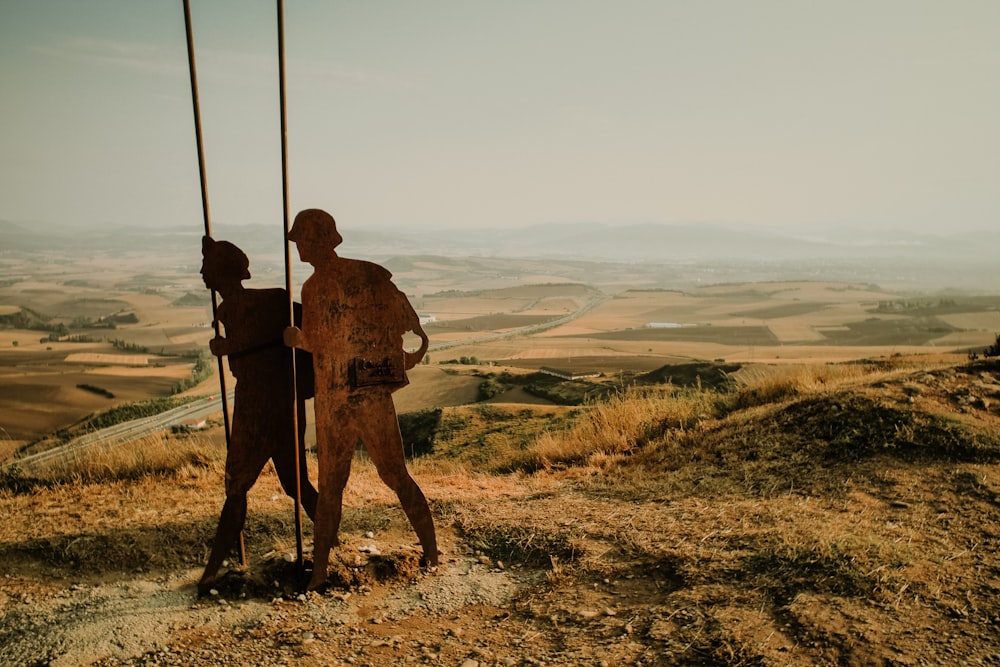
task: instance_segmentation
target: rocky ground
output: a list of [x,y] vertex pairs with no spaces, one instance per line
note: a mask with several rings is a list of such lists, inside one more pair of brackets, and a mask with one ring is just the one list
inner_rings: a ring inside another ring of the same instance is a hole
[[[278,557],[264,563],[258,576],[229,574],[212,594],[198,600],[193,583],[201,572],[192,570],[153,575],[137,573],[126,580],[44,584],[7,574],[3,583],[5,608],[1,662],[11,665],[168,665],[395,664],[407,656],[423,663],[431,659],[462,664],[468,658],[485,658],[482,635],[508,615],[504,610],[530,576],[512,573],[467,556],[450,558],[434,573],[419,571],[416,554],[388,558],[357,552],[366,565],[351,569],[356,583],[320,592],[301,593],[293,588],[295,564]],[[490,659],[512,658],[519,651],[513,644],[505,656],[492,655]],[[278,577],[269,583],[263,582],[268,575]]]

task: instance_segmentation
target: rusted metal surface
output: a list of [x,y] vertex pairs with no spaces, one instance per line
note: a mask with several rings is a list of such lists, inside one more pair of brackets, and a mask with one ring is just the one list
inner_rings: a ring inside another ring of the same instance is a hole
[[283,488],[290,497],[296,498],[299,493],[297,486],[301,482],[301,503],[310,517],[315,518],[318,494],[308,480],[302,440],[306,424],[304,400],[312,395],[312,371],[310,354],[298,352],[297,392],[293,380],[292,352],[283,343],[282,336],[289,323],[287,291],[281,288],[246,289],[241,282],[250,277],[247,256],[234,245],[225,241],[216,241],[206,236],[203,240],[201,273],[206,284],[223,298],[217,309],[217,319],[225,333],[210,340],[210,350],[218,357],[228,356],[230,369],[236,380],[232,427],[226,461],[226,497],[209,560],[199,583],[199,593],[211,588],[222,562],[237,541],[246,517],[247,495],[268,460],[272,460]]
[[[319,498],[314,527],[314,569],[308,588],[315,589],[325,584],[330,550],[339,543],[338,534],[341,517],[343,492],[349,477],[351,458],[359,442],[364,446],[381,479],[395,492],[420,541],[426,565],[437,566],[438,554],[434,525],[426,498],[408,472],[391,392],[407,383],[405,371],[417,364],[427,350],[428,340],[410,303],[391,281],[391,273],[375,263],[339,257],[335,249],[342,240],[332,216],[318,208],[299,212],[287,237],[296,244],[301,260],[312,265],[315,270],[302,287],[302,328],[290,327],[285,333],[285,344],[312,352],[316,383],[315,415],[319,464]],[[417,352],[405,352],[402,338],[407,331],[417,334],[423,342]]]

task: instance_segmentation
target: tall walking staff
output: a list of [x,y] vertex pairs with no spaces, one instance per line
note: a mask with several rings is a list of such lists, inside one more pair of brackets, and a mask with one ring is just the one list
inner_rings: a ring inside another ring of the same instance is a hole
[[[211,228],[202,132],[194,49],[190,4],[189,0],[183,0],[191,88],[199,170],[205,235],[211,239]],[[227,388],[225,378],[223,360],[221,355],[218,359],[218,370],[227,450],[229,449],[231,433]],[[217,338],[220,334],[220,326],[217,317],[218,304],[216,291],[212,289],[211,294],[212,312],[214,332]],[[240,565],[245,567],[247,563],[244,536],[242,530],[238,538]]]
[[[284,18],[284,0],[277,0],[277,19],[278,41],[281,156],[284,244],[285,285],[288,296],[289,318],[289,326],[295,326],[294,299],[292,289],[292,279],[290,245],[288,237],[290,227],[289,220],[287,135],[285,67]],[[292,356],[292,402],[290,407],[293,417],[293,428],[295,443],[295,518],[297,565],[301,572],[304,565],[301,508],[301,494],[300,449],[298,419],[298,384],[295,348],[291,348]]]

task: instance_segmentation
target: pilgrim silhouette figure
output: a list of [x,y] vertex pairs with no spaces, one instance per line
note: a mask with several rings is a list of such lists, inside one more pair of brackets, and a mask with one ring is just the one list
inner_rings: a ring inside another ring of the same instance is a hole
[[[292,498],[296,495],[295,439],[292,380],[292,352],[283,343],[283,332],[289,322],[288,294],[283,288],[247,289],[241,283],[250,277],[248,257],[236,245],[204,236],[202,244],[203,262],[200,272],[207,287],[216,291],[222,298],[215,314],[225,333],[210,340],[210,351],[217,356],[228,356],[230,369],[236,381],[230,441],[226,459],[225,486],[226,497],[208,562],[198,585],[199,594],[210,591],[222,563],[236,542],[245,522],[247,511],[247,493],[256,481],[268,459],[272,460],[283,489]],[[310,355],[297,353],[298,383],[297,400],[300,495],[302,505],[309,517],[315,519],[318,494],[308,478],[303,441],[306,424],[304,400],[312,395],[313,377]]]
[[[428,339],[410,303],[391,281],[391,272],[374,263],[340,257],[335,250],[342,240],[333,217],[319,209],[306,209],[297,215],[287,237],[296,244],[300,259],[315,268],[302,287],[302,328],[290,327],[285,332],[285,344],[312,352],[316,384],[315,411],[318,458],[319,499],[314,524],[314,569],[308,588],[317,589],[326,582],[330,548],[339,545],[338,533],[341,520],[343,490],[348,480],[352,456],[359,442],[365,447],[383,482],[395,492],[423,548],[423,564],[437,567],[438,555],[434,524],[426,498],[407,470],[392,392],[407,383],[406,372],[418,363],[428,348]],[[415,353],[403,350],[403,335],[410,330],[421,338],[421,347]]]

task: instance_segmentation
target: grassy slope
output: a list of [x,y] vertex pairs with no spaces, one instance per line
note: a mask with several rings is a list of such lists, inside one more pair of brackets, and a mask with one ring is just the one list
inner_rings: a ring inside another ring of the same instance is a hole
[[[551,655],[584,655],[599,644],[613,663],[645,658],[645,664],[917,664],[918,659],[1000,656],[1000,639],[982,629],[1000,621],[1000,467],[1000,422],[997,415],[1000,369],[990,364],[956,366],[902,358],[883,363],[797,367],[748,373],[739,387],[726,393],[698,389],[644,388],[583,409],[492,406],[446,408],[441,415],[432,453],[411,466],[434,507],[440,529],[452,550],[474,549],[508,565],[547,573],[510,605],[510,633],[534,632]],[[129,481],[109,472],[25,493],[0,492],[2,515],[34,517],[31,522],[2,522],[0,557],[21,583],[38,576],[97,577],[138,568],[167,570],[200,563],[214,523],[221,480],[220,451],[188,455],[169,472],[155,471]],[[266,474],[253,495],[248,534],[252,560],[292,542],[287,505],[279,500],[273,475]],[[395,500],[380,485],[371,468],[359,463],[346,500],[344,533],[383,529]],[[610,612],[581,620],[581,609]],[[102,463],[104,471],[129,465]]]

